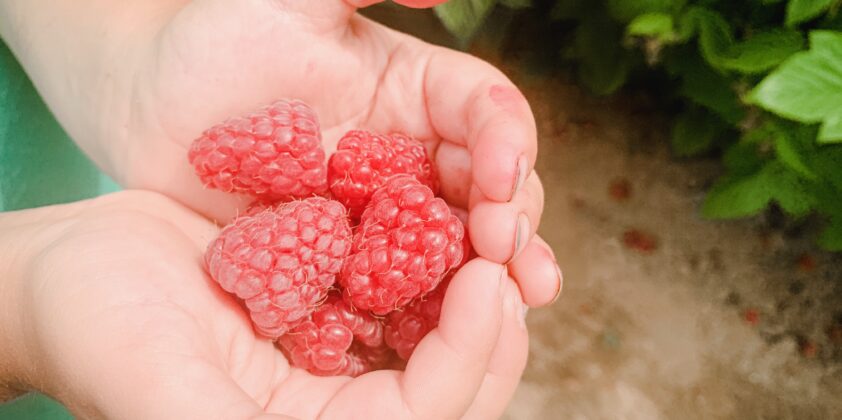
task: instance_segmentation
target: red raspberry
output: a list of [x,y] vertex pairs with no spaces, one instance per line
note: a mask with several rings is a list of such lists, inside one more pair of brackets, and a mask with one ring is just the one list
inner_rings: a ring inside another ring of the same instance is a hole
[[258,332],[270,338],[277,338],[302,321],[325,296],[334,283],[351,243],[351,233],[344,207],[338,202],[318,197],[286,203],[274,208],[268,208],[251,216],[242,216],[226,227],[209,246],[205,257],[209,274],[225,290],[244,300]]
[[386,354],[383,344],[383,331],[381,322],[365,312],[355,310],[337,295],[330,295],[325,303],[318,307],[308,320],[298,325],[279,340],[281,347],[285,350],[294,366],[305,369],[314,374],[322,376],[344,375],[357,376],[373,369]]
[[391,312],[384,321],[384,338],[386,343],[390,348],[395,349],[398,355],[404,360],[408,360],[417,345],[430,331],[438,326],[440,316],[441,306],[451,278],[444,281],[434,290],[422,298],[413,302],[402,310]]
[[247,116],[230,119],[205,131],[191,146],[188,157],[196,172],[206,186],[229,192],[246,193],[266,200],[277,201],[323,194],[327,188],[325,158],[317,117],[309,106],[299,100],[281,100]]
[[389,136],[373,134],[365,131],[349,131],[338,143],[336,152],[330,157],[328,164],[328,181],[332,195],[349,209],[353,218],[359,218],[372,195],[390,176],[398,174],[411,174],[435,192],[437,188],[436,176],[434,168],[423,145],[410,137],[400,134],[393,134]]
[[[417,299],[401,310],[391,312],[384,321],[384,339],[388,347],[394,349],[403,360],[408,360],[418,343],[433,329],[438,326],[440,316],[441,306],[447,289],[454,273],[471,259],[473,252],[469,238],[466,234],[463,240],[464,258],[450,272],[440,284],[431,292],[421,298]],[[465,220],[460,216],[461,209],[451,209],[460,220]]]
[[434,197],[432,190],[410,175],[398,175],[389,179],[384,186],[375,192],[355,232],[351,254],[346,258],[339,280],[340,285],[344,287],[344,297],[357,308],[369,310],[378,315],[382,315],[404,306],[414,299],[424,295],[435,288],[447,272],[458,264],[463,258],[464,227],[442,199]]
[[477,256],[473,249],[468,232],[469,232],[468,219],[468,211],[454,206],[449,206],[452,213],[454,215],[462,222],[465,229],[465,233],[462,241],[463,247],[463,258],[451,271],[455,271],[463,266],[470,260]]

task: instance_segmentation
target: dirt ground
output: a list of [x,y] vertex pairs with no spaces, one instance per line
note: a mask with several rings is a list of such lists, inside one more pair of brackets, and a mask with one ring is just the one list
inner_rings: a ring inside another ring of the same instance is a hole
[[[842,419],[842,310],[842,256],[819,252],[813,244],[814,223],[791,223],[773,213],[749,220],[722,222],[703,221],[698,211],[706,190],[720,173],[716,159],[674,160],[667,146],[668,124],[641,98],[598,99],[585,94],[563,76],[529,75],[522,66],[479,45],[471,51],[502,66],[528,96],[539,125],[540,152],[537,167],[546,189],[546,207],[540,231],[555,250],[565,274],[564,296],[551,308],[530,311],[531,357],[521,385],[507,413],[506,419]],[[438,43],[448,43],[431,14],[382,8],[370,12],[378,20]]]
[[564,295],[552,308],[530,311],[528,322],[531,333],[531,358],[522,383],[506,417],[512,419],[826,419],[842,417],[842,289],[841,257],[818,251],[812,243],[814,227],[783,223],[772,215],[735,222],[702,221],[697,212],[706,190],[720,171],[715,160],[676,161],[666,146],[667,127],[629,99],[599,100],[587,96],[572,85],[544,78],[517,78],[531,102],[538,118],[541,153],[537,166],[546,188],[547,202],[541,233],[556,251],[565,275]]

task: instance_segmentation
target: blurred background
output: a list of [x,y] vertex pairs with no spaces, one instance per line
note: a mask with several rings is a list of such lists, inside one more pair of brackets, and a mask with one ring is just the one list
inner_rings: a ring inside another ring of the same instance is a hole
[[556,251],[565,276],[563,296],[552,308],[530,311],[531,357],[521,385],[506,418],[510,419],[842,419],[842,260],[842,210],[842,133],[832,115],[842,115],[842,28],[840,1],[801,0],[694,1],[690,0],[453,0],[433,11],[413,11],[385,4],[365,11],[372,18],[435,43],[466,50],[499,66],[523,89],[537,118],[540,146],[537,168],[546,188],[547,203],[540,231]]
[[[538,123],[540,150],[537,167],[546,188],[547,203],[540,232],[554,248],[565,273],[564,293],[554,307],[530,311],[531,356],[523,381],[505,417],[512,419],[842,419],[842,233],[842,17],[837,0],[454,0],[433,10],[411,10],[386,3],[362,11],[371,18],[428,41],[474,54],[501,68],[521,87],[530,102]],[[117,188],[79,153],[50,115],[6,47],[0,48],[0,211],[87,198]],[[69,418],[60,406],[44,398],[32,396],[0,408],[0,419]],[[9,188],[23,178],[32,188]],[[36,169],[21,162],[45,162]]]

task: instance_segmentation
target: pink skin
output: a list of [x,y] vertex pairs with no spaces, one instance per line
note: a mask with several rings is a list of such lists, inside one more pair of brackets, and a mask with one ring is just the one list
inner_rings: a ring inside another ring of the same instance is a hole
[[304,419],[365,418],[413,419],[448,418],[493,418],[499,416],[518,381],[527,357],[527,332],[523,326],[521,296],[502,266],[480,258],[472,261],[455,274],[443,304],[441,323],[417,347],[405,371],[379,371],[354,379],[342,377],[319,378],[291,367],[271,342],[254,334],[248,317],[233,298],[213,285],[199,264],[207,241],[218,233],[218,228],[197,214],[154,192],[128,191],[88,201],[0,215],[0,265],[6,270],[0,280],[0,328],[8,345],[0,349],[0,396],[5,384],[37,388],[59,399],[81,418],[160,419],[282,419],[281,415]]
[[[247,0],[235,3],[221,0],[83,0],[56,0],[47,9],[32,2],[0,2],[0,31],[66,130],[95,161],[125,186],[162,192],[212,220],[226,222],[249,203],[247,199],[204,189],[185,158],[190,142],[206,128],[230,116],[246,113],[281,97],[301,98],[319,113],[328,153],[344,132],[352,128],[411,134],[425,143],[440,173],[443,194],[447,202],[470,210],[471,239],[481,259],[463,268],[448,293],[441,328],[422,342],[406,373],[385,372],[350,381],[345,378],[317,379],[299,371],[289,371],[281,357],[255,354],[271,346],[253,338],[247,323],[232,322],[239,310],[220,296],[206,296],[189,318],[196,324],[204,315],[227,308],[235,348],[222,348],[246,356],[228,369],[209,363],[228,353],[198,355],[185,349],[183,359],[192,361],[188,375],[174,383],[140,383],[101,390],[95,365],[77,385],[80,401],[100,410],[121,395],[126,405],[140,413],[168,404],[198,407],[196,395],[214,395],[207,412],[185,414],[179,418],[217,418],[227,410],[241,410],[226,418],[248,418],[256,407],[307,418],[334,413],[357,413],[365,407],[382,407],[381,417],[451,418],[467,412],[471,418],[496,417],[517,384],[526,354],[526,334],[518,325],[519,301],[535,307],[551,301],[561,286],[554,259],[534,245],[544,199],[540,181],[532,170],[537,152],[536,127],[527,103],[503,73],[477,58],[423,43],[354,14],[356,7],[373,1],[339,1]],[[167,287],[185,287],[180,293],[207,287],[195,261],[212,234],[171,232],[182,224],[209,225],[181,208],[165,223],[124,223],[149,246],[130,246],[139,258],[160,258],[166,267],[142,277],[127,270],[112,272],[83,272],[138,287],[154,277],[155,299],[182,299]],[[109,331],[128,333],[137,325],[161,328],[162,339],[199,334],[189,321],[167,323],[169,308],[149,304],[132,316],[155,318],[109,326]],[[50,348],[61,348],[77,340],[105,359],[124,354],[126,347],[114,347],[110,338],[95,334],[87,341],[63,334],[50,339]],[[161,237],[145,237],[138,225],[196,247],[152,256]],[[502,263],[509,263],[518,284],[508,281],[505,293],[481,285],[483,281],[497,282]],[[142,367],[153,363],[162,347],[132,347]],[[128,376],[115,382],[145,379],[129,362],[106,366]],[[174,390],[163,402],[150,402],[160,388]],[[139,200],[156,218],[160,198],[149,203]],[[427,7],[436,1],[403,1],[411,7]],[[53,357],[79,358],[60,362],[80,362],[83,351]],[[99,283],[105,297],[122,289]],[[160,410],[142,418],[179,417]],[[443,360],[473,360],[477,362],[452,366]],[[116,398],[84,399],[121,392]],[[254,378],[263,372],[272,372],[273,378]],[[124,227],[111,225],[101,235]],[[196,335],[197,340],[221,339]],[[375,394],[379,404],[367,402]]]

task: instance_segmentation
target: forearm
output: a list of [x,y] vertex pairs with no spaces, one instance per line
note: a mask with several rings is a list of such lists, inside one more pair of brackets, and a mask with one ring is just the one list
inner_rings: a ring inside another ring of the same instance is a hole
[[118,141],[126,135],[114,131],[125,124],[105,123],[128,118],[130,105],[127,99],[132,88],[133,66],[161,26],[165,16],[180,7],[184,0],[68,0],[42,1],[0,0],[0,34],[16,55],[42,96],[65,129],[93,159],[103,165],[115,165],[114,151],[123,148],[107,146],[106,141]]

